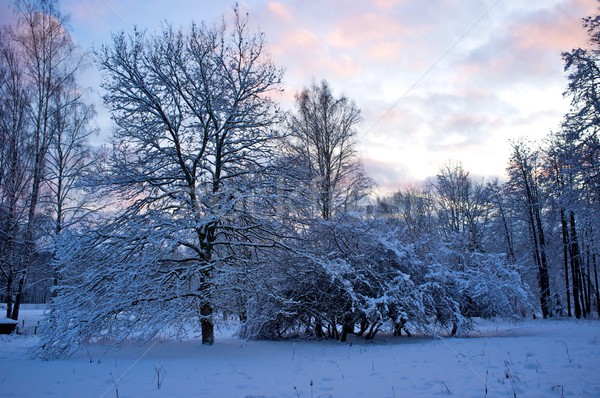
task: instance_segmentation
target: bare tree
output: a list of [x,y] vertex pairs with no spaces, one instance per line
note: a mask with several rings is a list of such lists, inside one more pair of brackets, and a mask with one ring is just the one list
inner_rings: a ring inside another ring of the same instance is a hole
[[[33,267],[40,268],[48,263],[48,256],[40,246],[42,240],[48,242],[52,232],[47,227],[51,218],[56,225],[64,226],[65,216],[64,199],[66,179],[61,178],[61,194],[54,196],[50,194],[55,186],[56,152],[51,149],[76,144],[81,150],[68,154],[70,160],[62,163],[61,176],[73,175],[83,157],[85,142],[75,137],[84,135],[91,113],[82,119],[81,108],[92,109],[82,104],[80,90],[76,83],[76,74],[83,60],[65,27],[67,18],[62,15],[56,1],[48,0],[16,0],[15,25],[5,28],[2,37],[4,68],[8,91],[2,91],[3,99],[7,105],[7,111],[17,105],[19,110],[4,113],[3,118],[6,122],[6,134],[12,135],[13,141],[18,143],[19,149],[12,145],[5,147],[6,151],[16,150],[18,154],[11,157],[14,171],[17,163],[20,171],[18,176],[20,201],[19,219],[12,217],[3,231],[9,236],[19,236],[18,254],[14,249],[18,247],[12,243],[10,252],[14,254],[10,265],[12,272],[4,273],[6,277],[17,284],[7,290],[7,315],[16,320],[19,316],[20,305],[24,298]],[[73,135],[74,119],[79,119],[78,133]],[[8,205],[12,212],[16,207]],[[21,135],[15,140],[15,134]]]
[[[261,229],[261,223],[252,219],[248,204],[260,197],[264,177],[279,134],[274,128],[279,121],[279,113],[269,94],[280,89],[282,72],[264,52],[264,34],[251,32],[246,18],[235,8],[232,21],[212,26],[194,24],[187,30],[164,26],[160,34],[148,35],[138,31],[129,37],[122,33],[114,37],[112,45],[103,47],[97,55],[104,77],[105,103],[112,113],[117,126],[112,142],[114,150],[111,158],[107,187],[111,194],[120,195],[125,205],[122,213],[102,232],[113,239],[102,239],[94,244],[103,245],[124,255],[118,262],[123,263],[138,255],[133,252],[154,253],[135,263],[137,287],[115,299],[115,305],[101,309],[107,317],[127,306],[147,309],[185,298],[185,306],[196,308],[204,345],[214,343],[214,278],[221,265],[244,254],[234,247],[263,244],[268,239]],[[106,269],[105,273],[117,272],[115,267]],[[123,275],[122,283],[134,283]],[[104,294],[95,289],[90,294]]]
[[310,87],[302,90],[296,97],[296,112],[289,117],[289,129],[288,146],[291,156],[297,160],[302,180],[309,185],[305,188],[314,195],[313,203],[316,203],[321,219],[328,220],[338,212],[347,210],[354,204],[368,194],[374,183],[365,175],[356,150],[356,127],[360,120],[360,110],[351,100],[344,96],[336,98],[333,94],[329,85],[325,80],[319,84],[313,83]]
[[0,269],[4,283],[4,294],[7,305],[7,317],[12,317],[13,311],[15,283],[17,282],[23,267],[21,252],[23,248],[23,226],[26,222],[28,191],[30,176],[29,172],[31,141],[27,121],[27,113],[30,103],[22,64],[12,39],[11,32],[7,29],[3,29],[0,33]]
[[532,245],[533,257],[538,270],[538,279],[540,291],[540,301],[543,317],[550,315],[550,292],[549,271],[546,236],[542,219],[542,203],[543,195],[540,191],[540,165],[538,157],[538,152],[529,148],[525,142],[519,141],[512,144],[512,153],[508,168],[510,190],[518,193],[529,229]]
[[72,79],[79,67],[80,62],[76,54],[74,43],[65,27],[66,17],[62,16],[56,2],[43,0],[22,0],[17,2],[17,11],[18,19],[14,39],[18,47],[32,95],[29,118],[32,139],[30,168],[31,172],[26,223],[24,233],[24,254],[23,267],[20,273],[13,311],[11,318],[18,319],[19,310],[27,283],[28,273],[36,258],[36,242],[40,229],[40,201],[45,178],[47,154],[53,138],[51,124],[53,108],[53,103],[65,81]]
[[583,18],[583,26],[587,31],[589,38],[587,47],[574,49],[563,53],[564,67],[569,81],[565,95],[571,98],[571,108],[564,118],[561,130],[555,133],[555,142],[561,144],[554,147],[555,156],[559,161],[558,178],[564,183],[560,187],[559,197],[561,206],[565,208],[569,222],[569,230],[564,232],[570,248],[573,294],[576,317],[585,316],[591,311],[591,292],[595,294],[597,311],[600,311],[600,292],[597,273],[597,261],[600,251],[596,243],[600,238],[600,228],[597,215],[600,208],[600,114],[600,95],[597,90],[600,79],[600,14]]
[[447,235],[463,236],[468,250],[473,251],[483,251],[483,242],[485,229],[488,225],[492,211],[491,190],[482,182],[475,182],[460,163],[455,164],[449,163],[441,168],[435,181],[432,185],[437,206],[440,225]]
[[49,145],[46,164],[45,186],[48,192],[48,197],[45,206],[51,209],[52,219],[52,232],[54,236],[60,235],[63,230],[81,222],[94,211],[98,204],[92,205],[91,200],[83,188],[85,184],[82,180],[91,175],[94,157],[89,145],[88,139],[96,131],[89,125],[95,114],[93,106],[86,104],[82,101],[82,91],[78,89],[74,78],[63,82],[63,87],[58,90],[52,100],[52,111],[50,121],[50,126],[52,139]]
[[434,200],[430,191],[426,189],[421,189],[413,187],[402,190],[394,193],[388,197],[379,198],[377,212],[390,220],[389,222],[399,221],[401,226],[407,233],[407,235],[417,239],[425,234],[431,233],[437,226],[435,218]]

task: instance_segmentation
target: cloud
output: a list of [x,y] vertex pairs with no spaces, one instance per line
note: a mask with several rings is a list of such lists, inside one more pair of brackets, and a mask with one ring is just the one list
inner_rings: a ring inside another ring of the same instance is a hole
[[417,185],[420,179],[409,177],[409,169],[404,165],[393,162],[387,162],[379,159],[368,157],[363,157],[363,163],[364,169],[366,174],[375,178],[377,192],[382,195],[400,190],[407,187]]
[[521,52],[532,52],[538,54],[544,52],[560,52],[584,45],[588,36],[581,26],[580,15],[575,15],[571,12],[567,12],[564,6],[557,6],[556,8],[543,10],[532,15],[528,16],[528,18],[511,27],[511,38],[515,48]]
[[312,51],[321,47],[321,44],[318,36],[313,32],[307,29],[298,28],[290,31],[278,39],[278,46],[274,46],[275,49],[279,49],[280,52],[286,51],[283,49],[293,49],[304,53],[306,51]]
[[335,47],[345,49],[356,49],[360,47],[366,47],[379,44],[394,43],[402,42],[402,37],[406,34],[407,28],[401,24],[398,20],[387,15],[382,11],[378,12],[365,12],[348,15],[336,24],[334,28],[327,35],[329,44]]
[[282,22],[292,22],[294,18],[291,9],[287,5],[280,2],[269,2],[267,7],[270,13],[276,18]]
[[[595,13],[596,0],[530,0],[526,2],[512,2],[439,0],[423,2],[408,0],[377,0],[359,1],[337,0],[312,1],[300,0],[241,0],[240,5],[243,12],[249,12],[250,25],[265,32],[268,51],[279,64],[286,68],[284,93],[280,95],[284,107],[293,107],[293,95],[313,80],[327,79],[336,94],[344,93],[362,109],[364,120],[359,127],[360,149],[364,159],[366,171],[385,188],[434,175],[441,164],[449,159],[459,160],[476,173],[498,173],[504,169],[507,139],[519,135],[542,135],[556,126],[564,110],[562,92],[566,84],[559,52],[585,44],[586,34],[580,23],[581,17]],[[127,24],[145,26],[153,31],[165,17],[174,24],[187,26],[191,20],[217,22],[223,14],[231,15],[231,4],[216,0],[197,2],[172,0],[166,8],[163,2],[117,2],[107,1]],[[101,3],[65,0],[63,5],[73,16],[73,24],[77,34],[93,36],[97,44],[105,43],[108,32],[128,29]]]
[[[586,9],[583,5],[586,1],[566,0],[544,8],[508,10],[503,18],[493,21],[491,34],[467,52],[466,62],[458,65],[460,72],[456,77],[467,76],[474,81],[495,81],[497,85],[531,84],[536,85],[545,84],[546,79],[558,79],[562,74],[561,52],[580,46],[584,46],[586,42],[586,32],[581,26],[581,17],[585,16]],[[591,4],[592,0],[586,2]]]

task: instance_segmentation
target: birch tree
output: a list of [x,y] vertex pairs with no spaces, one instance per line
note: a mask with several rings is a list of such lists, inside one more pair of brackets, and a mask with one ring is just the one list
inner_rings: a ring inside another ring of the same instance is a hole
[[13,317],[14,292],[18,279],[23,268],[22,254],[23,244],[23,226],[26,222],[29,175],[29,158],[31,143],[28,127],[27,118],[30,102],[22,62],[12,40],[10,31],[6,29],[0,31],[0,229],[0,268],[4,291],[2,295],[6,297],[7,310],[6,317]]
[[[8,112],[3,115],[12,118],[12,126],[20,126],[13,134],[20,134],[18,155],[20,166],[20,195],[24,198],[25,208],[19,215],[19,222],[6,230],[13,230],[18,224],[20,244],[20,249],[8,266],[12,269],[12,276],[5,276],[16,283],[7,290],[7,316],[18,320],[20,307],[25,296],[31,269],[45,264],[39,248],[40,239],[47,235],[45,211],[50,204],[46,195],[48,176],[48,161],[50,148],[57,135],[63,132],[63,121],[56,118],[65,118],[65,112],[57,113],[61,98],[67,86],[72,90],[77,90],[76,75],[81,65],[82,58],[65,26],[67,19],[61,12],[56,1],[48,0],[20,0],[15,2],[15,24],[5,28],[2,39],[4,49],[10,49],[12,60],[5,56],[6,65],[12,65],[7,69],[12,93],[20,92],[19,96],[26,96],[18,114]],[[16,158],[12,157],[13,165]]]
[[367,195],[374,183],[364,174],[356,149],[356,127],[361,119],[360,109],[346,96],[335,97],[329,85],[325,80],[319,84],[314,83],[309,87],[302,90],[296,97],[296,112],[291,115],[288,122],[289,129],[288,150],[297,161],[302,175],[301,179],[312,197],[320,218],[328,221],[338,212],[348,210],[354,204]]

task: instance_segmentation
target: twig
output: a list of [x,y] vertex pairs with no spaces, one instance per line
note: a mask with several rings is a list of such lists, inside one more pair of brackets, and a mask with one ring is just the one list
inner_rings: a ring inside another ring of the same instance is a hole
[[486,370],[485,387],[485,393],[484,397],[487,398],[488,390],[488,378],[489,370]]
[[[510,382],[513,392],[513,398],[517,398],[516,391],[514,385],[514,379],[516,379],[517,378],[515,374],[513,374],[510,368],[510,362],[506,360],[504,360],[505,368],[505,376]],[[510,358],[510,353],[509,356]]]
[[564,386],[562,385],[556,385],[551,388],[554,390],[555,390],[560,393],[560,398],[564,398]]
[[571,362],[572,364],[572,358],[571,360],[570,354],[568,348],[568,346],[565,342],[565,347],[567,356],[570,364]]
[[157,389],[160,389],[164,381],[164,377],[166,373],[166,371],[163,364],[162,364],[159,366],[155,365],[156,376],[157,382]]
[[338,363],[336,361],[330,360],[328,362],[334,363],[337,367],[342,377],[343,380],[345,378],[343,372],[342,372],[340,367]]
[[1,381],[0,380],[0,384],[1,386],[4,382],[8,374],[9,370],[10,369],[7,369]]
[[441,384],[445,389],[448,395],[452,395],[452,393],[449,389],[445,382],[442,379]]
[[115,390],[116,394],[116,398],[119,398],[119,392],[117,382],[115,379],[113,374],[111,373],[113,372],[109,372],[111,376]]

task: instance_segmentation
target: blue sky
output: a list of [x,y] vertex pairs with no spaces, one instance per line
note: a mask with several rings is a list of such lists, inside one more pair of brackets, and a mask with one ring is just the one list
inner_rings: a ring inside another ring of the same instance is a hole
[[[569,104],[562,96],[566,83],[560,52],[585,45],[586,35],[580,23],[582,17],[596,13],[596,0],[373,0],[367,1],[249,0],[239,2],[241,8],[249,13],[251,24],[265,32],[270,55],[286,69],[285,90],[280,99],[285,109],[292,107],[294,94],[313,79],[327,79],[336,93],[348,95],[363,111],[363,120],[359,128],[359,148],[367,173],[379,183],[381,192],[391,191],[434,175],[442,164],[450,160],[461,161],[473,175],[503,176],[509,153],[508,139],[522,137],[539,139],[558,126]],[[120,1],[112,0],[62,0],[62,9],[71,15],[71,31],[76,42],[84,49],[108,43],[112,33],[138,26],[154,32],[163,20],[186,27],[192,21],[214,22],[231,12],[233,2],[210,0],[193,1],[175,0]],[[110,129],[110,122],[99,101],[98,73],[91,69],[82,75],[82,84],[90,87],[91,99],[98,102],[99,124],[105,136]],[[0,0],[0,23],[10,22],[9,0]]]

